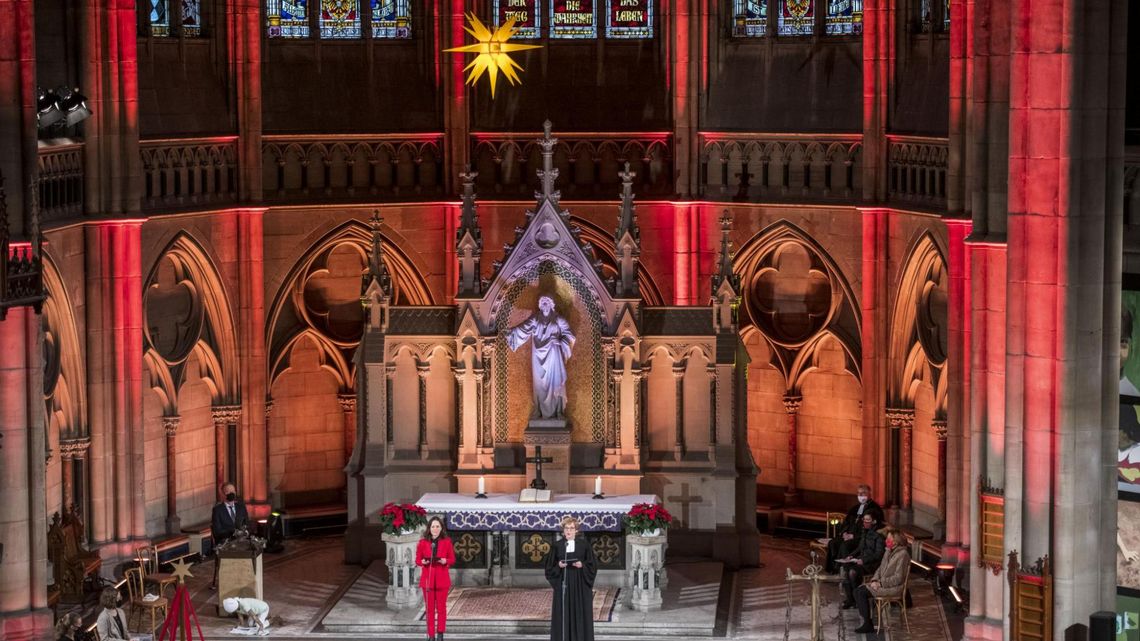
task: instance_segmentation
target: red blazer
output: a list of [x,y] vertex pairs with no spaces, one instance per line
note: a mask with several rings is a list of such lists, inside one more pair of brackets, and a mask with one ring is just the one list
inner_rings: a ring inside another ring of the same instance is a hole
[[[421,568],[420,588],[440,589],[445,590],[450,589],[451,585],[449,570],[455,563],[456,559],[452,542],[449,538],[441,537],[438,542],[435,558],[435,564],[431,563],[432,555],[430,539],[421,539],[417,546],[416,565]],[[443,563],[438,562],[442,559]]]

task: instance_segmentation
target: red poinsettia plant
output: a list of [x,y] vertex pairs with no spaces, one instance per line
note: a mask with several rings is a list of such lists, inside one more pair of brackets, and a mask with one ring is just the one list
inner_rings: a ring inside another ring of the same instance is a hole
[[392,535],[398,534],[402,531],[413,531],[426,526],[427,522],[426,510],[416,505],[408,503],[402,504],[389,502],[384,506],[379,515],[379,520],[383,533]]
[[662,505],[646,503],[634,504],[625,517],[626,524],[631,533],[640,534],[651,530],[668,528],[674,518]]

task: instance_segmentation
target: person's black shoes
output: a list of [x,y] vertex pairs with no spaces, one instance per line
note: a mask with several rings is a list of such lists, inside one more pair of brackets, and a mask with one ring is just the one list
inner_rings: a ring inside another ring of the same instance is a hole
[[435,640],[436,641],[444,641],[444,633],[441,632],[436,635]]
[[856,605],[854,601],[844,601],[841,606],[842,607],[840,608],[845,610],[854,608]]
[[871,633],[875,631],[875,627],[870,623],[865,623],[853,631],[859,634],[864,634]]

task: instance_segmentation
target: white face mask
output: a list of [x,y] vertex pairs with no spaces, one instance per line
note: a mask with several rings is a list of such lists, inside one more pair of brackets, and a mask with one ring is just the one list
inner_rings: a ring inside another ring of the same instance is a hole
[[864,495],[857,495],[857,499],[860,504],[864,504],[868,501],[869,497]]

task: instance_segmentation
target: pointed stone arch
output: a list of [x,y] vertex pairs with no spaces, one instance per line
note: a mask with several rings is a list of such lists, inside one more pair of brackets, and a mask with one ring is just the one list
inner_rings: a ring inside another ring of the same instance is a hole
[[[890,319],[888,357],[888,407],[913,409],[916,384],[925,377],[935,390],[946,387],[942,380],[946,365],[948,336],[947,311],[948,275],[944,251],[933,234],[924,231],[912,243],[898,280],[898,286]],[[925,359],[925,368],[920,361]]]
[[88,435],[87,416],[87,398],[86,367],[72,303],[57,265],[46,251],[43,256],[43,279],[46,296],[44,303],[42,319],[44,332],[44,362],[43,385],[44,399],[49,420],[54,416],[58,424],[60,439],[82,438]]

